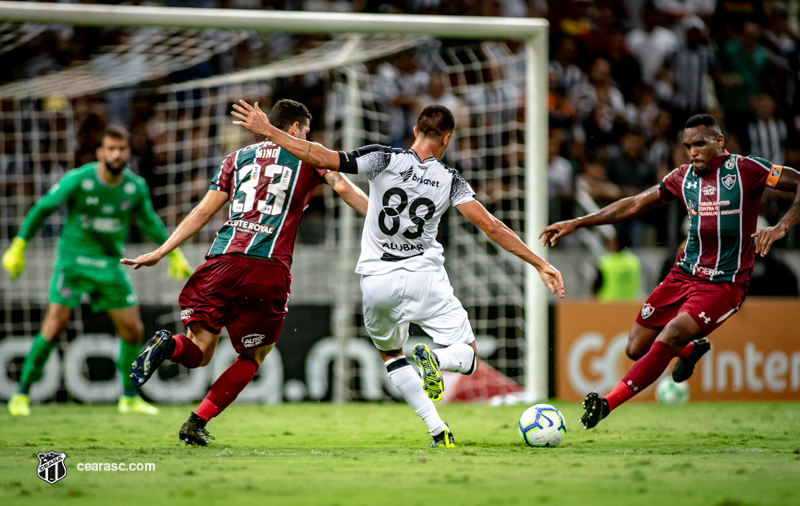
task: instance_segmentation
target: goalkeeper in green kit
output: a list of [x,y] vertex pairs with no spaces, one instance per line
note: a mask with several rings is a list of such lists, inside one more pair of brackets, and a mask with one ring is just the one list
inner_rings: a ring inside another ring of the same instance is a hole
[[[154,211],[146,182],[125,167],[130,156],[129,137],[126,130],[112,126],[105,129],[96,153],[98,160],[69,171],[28,213],[18,234],[2,258],[3,267],[15,279],[22,274],[24,267],[24,250],[29,240],[60,205],[66,205],[67,217],[60,236],[49,295],[49,303],[43,325],[24,361],[19,382],[19,392],[12,397],[8,404],[10,415],[25,416],[30,414],[29,389],[41,378],[44,367],[56,340],[70,319],[73,310],[79,306],[82,295],[87,293],[93,312],[107,312],[122,340],[117,364],[122,372],[123,394],[118,403],[119,412],[157,414],[158,409],[145,402],[131,382],[129,375],[131,364],[140,353],[143,329],[137,298],[129,275],[119,264],[133,216],[144,233],[159,244],[169,237],[161,220]],[[169,275],[180,280],[191,274],[191,269],[182,253],[176,249],[170,255]]]

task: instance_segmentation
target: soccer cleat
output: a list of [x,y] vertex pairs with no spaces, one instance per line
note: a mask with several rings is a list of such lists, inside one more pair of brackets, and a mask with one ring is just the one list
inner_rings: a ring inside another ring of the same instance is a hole
[[580,420],[586,430],[594,427],[603,419],[608,416],[610,411],[607,400],[605,398],[601,398],[597,392],[591,392],[586,396],[582,405],[585,411]]
[[182,426],[179,433],[179,439],[188,445],[209,446],[209,439],[215,439],[204,427],[190,419],[185,422]]
[[425,392],[430,399],[435,402],[441,400],[444,388],[442,376],[439,370],[437,360],[426,345],[422,344],[416,344],[413,350],[413,356],[420,369],[420,373],[423,383],[423,387]]
[[121,396],[118,402],[118,411],[121,413],[140,413],[154,415],[159,414],[160,410],[145,401],[138,395],[133,397]]
[[8,403],[8,409],[11,416],[30,416],[30,402],[29,395],[18,393],[17,394],[13,394]]
[[455,447],[454,438],[453,434],[450,431],[449,426],[445,425],[444,430],[440,433],[434,436],[432,442],[427,446],[430,448],[435,448],[439,447],[446,448]]
[[704,337],[699,339],[694,340],[694,346],[689,356],[685,359],[678,358],[672,370],[672,377],[675,382],[678,383],[685,381],[691,377],[694,371],[695,366],[702,356],[710,350],[710,343],[708,339]]
[[144,384],[155,372],[158,367],[171,355],[174,350],[174,340],[169,332],[165,330],[159,330],[153,336],[133,363],[130,377],[133,385],[138,387]]

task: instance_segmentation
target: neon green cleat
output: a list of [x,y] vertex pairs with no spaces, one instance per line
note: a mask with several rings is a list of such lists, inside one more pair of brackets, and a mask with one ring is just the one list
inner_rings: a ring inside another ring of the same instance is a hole
[[427,446],[430,448],[448,448],[455,447],[454,437],[450,431],[449,426],[445,425],[444,430],[440,433],[434,436],[432,442]]
[[413,350],[413,356],[420,369],[420,373],[422,378],[424,391],[431,400],[435,402],[441,400],[443,394],[444,388],[442,376],[439,370],[437,360],[426,345],[420,343],[416,345]]
[[133,397],[129,397],[123,396],[119,398],[118,405],[118,411],[121,413],[138,413],[154,415],[159,414],[160,410],[145,401],[138,395]]
[[30,416],[30,402],[29,395],[18,393],[17,394],[13,394],[8,404],[8,409],[11,416]]

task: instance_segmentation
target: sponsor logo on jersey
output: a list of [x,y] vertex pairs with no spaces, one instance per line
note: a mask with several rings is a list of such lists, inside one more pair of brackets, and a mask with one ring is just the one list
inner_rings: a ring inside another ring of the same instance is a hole
[[86,201],[86,205],[98,205],[99,203],[99,197],[97,196],[87,196]]
[[127,201],[122,201],[120,204],[120,208],[122,211],[126,211],[129,207],[130,209],[131,202],[126,200]]
[[238,231],[253,234],[259,233],[264,234],[272,234],[275,230],[274,226],[252,222],[245,220],[227,220],[224,225],[225,226],[234,228]]
[[104,214],[111,214],[114,212],[114,208],[113,205],[109,204],[104,204],[101,209]]
[[124,185],[123,189],[126,194],[131,195],[135,193],[136,191],[136,187],[135,183],[129,182]]
[[706,186],[702,188],[702,193],[705,195],[715,195],[716,193],[716,186]]
[[119,219],[115,218],[98,217],[91,220],[91,225],[94,230],[98,232],[105,233],[115,233],[121,231],[123,228],[123,226]]
[[180,315],[182,320],[187,320],[190,316],[194,314],[194,310],[191,308],[187,308],[189,309],[182,309]]
[[418,177],[416,174],[412,174],[411,180],[414,182],[418,182],[419,184],[431,186],[437,188],[440,186],[440,182],[429,178]]
[[703,319],[705,323],[705,324],[709,324],[711,320],[711,318],[707,316],[706,315],[704,311],[700,313],[699,312],[698,317]]
[[736,181],[736,175],[732,174],[731,174],[724,176],[721,180],[722,184],[730,191],[733,187]]
[[413,172],[413,167],[409,167],[407,170],[399,172],[402,177],[402,181],[405,182],[412,176]]
[[265,334],[255,334],[255,333],[243,337],[242,342],[243,346],[247,348],[257,347],[262,343],[265,338]]
[[424,246],[422,245],[403,244],[383,243],[381,246],[386,249],[397,251],[424,251]]
[[713,268],[709,268],[701,266],[695,265],[690,265],[689,267],[696,271],[708,276],[712,276],[723,275],[724,272]]
[[256,154],[256,158],[260,159],[269,158],[277,158],[280,148],[274,147],[276,148],[261,148],[257,149]]
[[646,303],[642,306],[641,311],[641,315],[643,319],[646,319],[654,313],[654,309],[653,306],[648,303]]
[[85,191],[90,191],[94,188],[95,184],[93,180],[89,179],[83,179],[81,182],[81,188]]
[[108,267],[108,262],[107,260],[88,257],[80,255],[76,257],[76,262],[78,265],[92,267],[100,269],[104,269]]

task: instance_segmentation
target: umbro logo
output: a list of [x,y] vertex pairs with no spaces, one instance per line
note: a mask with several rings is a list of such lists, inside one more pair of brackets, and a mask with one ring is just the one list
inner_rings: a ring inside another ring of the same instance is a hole
[[400,176],[401,175],[403,179],[401,180],[404,182],[408,181],[411,177],[413,173],[413,167],[409,167],[407,170],[403,171],[400,172]]

